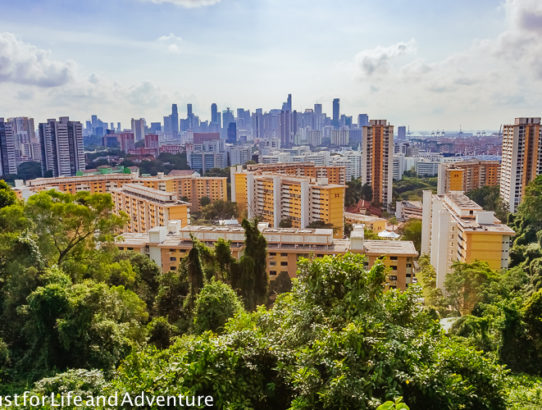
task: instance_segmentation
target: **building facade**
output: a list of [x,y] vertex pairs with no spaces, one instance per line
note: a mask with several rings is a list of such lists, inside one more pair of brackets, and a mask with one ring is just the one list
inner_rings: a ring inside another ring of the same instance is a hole
[[444,194],[451,191],[461,191],[466,192],[486,186],[498,186],[500,178],[500,163],[496,161],[469,160],[465,161],[450,163],[443,163],[439,164],[437,194]]
[[345,185],[330,184],[326,178],[297,177],[269,172],[256,172],[239,169],[232,171],[232,201],[236,202],[241,212],[246,210],[248,218],[256,218],[269,223],[274,227],[278,227],[282,224],[287,223],[296,228],[305,228],[312,223],[319,222],[331,225],[337,237],[342,237],[344,229],[344,205]]
[[451,192],[443,195],[433,194],[429,191],[423,191],[423,197],[421,253],[429,255],[431,263],[437,272],[437,287],[443,288],[446,275],[450,272],[452,264],[457,261],[467,263],[471,263],[477,260],[487,262],[492,269],[503,269],[508,267],[511,239],[515,234],[513,230],[499,221],[492,212],[485,210],[461,192]]
[[[271,281],[284,271],[291,277],[295,277],[299,258],[309,259],[331,255],[341,255],[349,252],[365,254],[367,257],[366,268],[370,268],[380,257],[388,269],[387,286],[404,290],[411,284],[416,282],[415,275],[415,261],[418,255],[411,241],[364,240],[363,226],[355,226],[350,239],[335,239],[331,229],[317,229],[269,228],[267,223],[259,224],[259,228],[267,242],[267,272]],[[245,233],[243,228],[233,226],[189,226],[181,227],[173,220],[168,225],[154,228],[147,233],[124,233],[117,244],[120,250],[136,251],[146,254],[156,262],[163,272],[176,271],[181,261],[192,248],[192,236],[208,246],[213,247],[219,238],[229,241],[232,254],[237,259],[243,254]]]
[[190,213],[188,207],[188,203],[178,200],[176,195],[172,193],[154,189],[138,184],[125,184],[120,188],[115,188],[111,190],[116,213],[124,212],[128,215],[129,219],[128,223],[125,228],[127,232],[141,233],[149,231],[152,227],[166,225],[171,220],[178,220],[184,226],[190,223]]
[[371,186],[373,195],[372,201],[380,204],[384,207],[388,207],[391,203],[392,199],[393,167],[393,153],[394,151],[393,138],[394,133],[393,126],[388,124],[386,120],[371,120],[368,126],[363,126],[362,151],[362,184],[368,184]]
[[500,194],[502,199],[508,204],[510,212],[516,212],[524,194],[527,184],[542,173],[542,140],[541,117],[535,117],[533,118],[516,118],[514,125],[505,125],[503,129],[502,158],[500,188]]
[[82,131],[82,124],[78,121],[70,121],[68,117],[60,117],[58,121],[54,119],[48,119],[46,123],[39,123],[39,131],[41,147],[42,171],[43,176],[50,176],[54,177],[65,176],[73,176],[85,170],[85,162]]

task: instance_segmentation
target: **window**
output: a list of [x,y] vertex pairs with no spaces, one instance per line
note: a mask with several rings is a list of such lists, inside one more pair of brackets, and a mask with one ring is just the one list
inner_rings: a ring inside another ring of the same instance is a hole
[[281,253],[282,258],[283,257],[286,257],[288,255],[285,253]]
[[269,264],[271,266],[275,266],[276,264],[276,262],[274,261],[270,261]]
[[398,257],[396,256],[390,256],[390,260],[395,260],[393,261],[398,260]]
[[288,262],[286,261],[282,261],[281,264],[281,266],[287,266],[288,264]]
[[271,271],[268,273],[272,276],[276,276],[277,272],[273,270],[274,271]]
[[395,271],[397,270],[397,266],[391,266],[391,269]]
[[390,275],[388,276],[389,280],[395,281],[397,280],[397,276],[395,275]]
[[177,261],[177,258],[175,257],[170,257],[170,261]]

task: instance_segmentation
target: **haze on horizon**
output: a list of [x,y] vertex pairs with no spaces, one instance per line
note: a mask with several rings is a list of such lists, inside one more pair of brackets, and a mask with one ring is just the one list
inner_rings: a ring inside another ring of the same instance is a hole
[[293,2],[285,0],[96,0],[66,2],[61,0],[0,0],[3,12],[0,38],[0,116],[33,116],[38,121],[66,114],[82,122],[94,113],[105,121],[121,121],[126,128],[131,117],[144,117],[149,121],[159,121],[170,111],[172,103],[177,103],[182,117],[189,102],[202,119],[209,119],[211,102],[216,102],[220,110],[241,107],[249,110],[280,108],[288,93],[293,93],[293,107],[301,112],[319,102],[330,115],[332,98],[341,98],[341,112],[356,117],[358,113],[368,113],[371,118],[385,118],[395,125],[409,125],[411,130],[428,129],[498,129],[502,123],[511,123],[516,116],[542,116],[542,2],[534,0],[468,1],[391,0],[386,2],[350,0],[301,0]]

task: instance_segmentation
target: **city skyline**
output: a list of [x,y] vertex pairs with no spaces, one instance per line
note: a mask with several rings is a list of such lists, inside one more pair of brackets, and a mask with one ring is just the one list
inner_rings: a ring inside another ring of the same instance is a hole
[[[367,112],[372,119],[387,118],[391,123],[409,125],[412,130],[448,129],[497,129],[517,116],[541,116],[542,74],[535,58],[542,49],[542,6],[533,0],[481,1],[476,3],[461,1],[446,5],[426,1],[404,2],[298,2],[268,1],[256,2],[224,0],[116,0],[108,3],[92,1],[68,9],[57,0],[23,1],[3,5],[5,19],[0,37],[0,91],[5,97],[0,104],[3,117],[30,115],[39,122],[65,114],[82,121],[93,113],[108,121],[120,121],[126,126],[133,117],[159,122],[174,102],[180,105],[179,115],[184,117],[187,103],[204,119],[211,119],[210,105],[215,102],[220,110],[242,107],[249,110],[278,108],[288,93],[293,95],[292,108],[301,111],[319,102],[330,116],[334,97],[341,100],[341,113],[355,116]],[[153,21],[160,24],[125,24],[126,21]]]

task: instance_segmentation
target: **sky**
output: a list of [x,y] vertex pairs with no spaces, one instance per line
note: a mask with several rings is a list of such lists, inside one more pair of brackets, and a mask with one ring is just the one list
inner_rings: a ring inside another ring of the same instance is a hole
[[33,116],[37,122],[64,115],[83,122],[95,113],[105,122],[119,121],[128,128],[130,118],[145,117],[147,122],[159,121],[170,112],[172,103],[178,103],[181,116],[185,115],[187,102],[203,120],[210,118],[210,106],[214,101],[222,111],[227,108],[264,109],[280,108],[288,93],[293,93],[293,107],[301,112],[319,102],[326,113],[331,114],[332,98],[341,98],[341,113],[355,116],[363,112],[375,119],[388,119],[393,125],[408,125],[411,130],[495,130],[519,116],[542,116],[542,0],[532,0],[138,0],[0,0],[0,117]]

